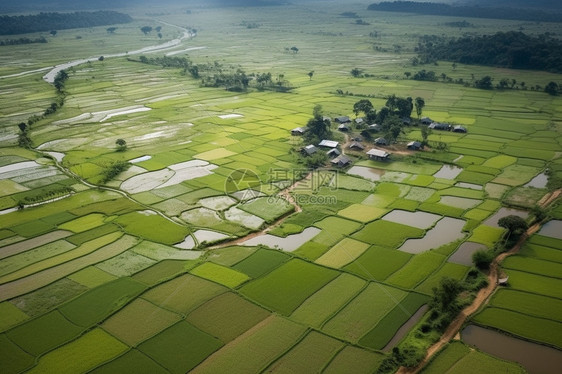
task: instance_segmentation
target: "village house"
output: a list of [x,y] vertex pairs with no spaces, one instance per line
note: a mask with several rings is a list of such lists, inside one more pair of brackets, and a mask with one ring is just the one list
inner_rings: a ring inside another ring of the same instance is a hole
[[366,153],[370,159],[377,160],[386,160],[389,158],[390,154],[382,150],[375,149],[371,149]]

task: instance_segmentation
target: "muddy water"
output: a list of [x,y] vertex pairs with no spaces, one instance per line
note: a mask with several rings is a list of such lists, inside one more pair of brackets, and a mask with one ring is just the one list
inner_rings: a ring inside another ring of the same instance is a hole
[[422,229],[426,229],[434,225],[434,223],[442,217],[438,215],[420,211],[412,212],[401,210],[394,210],[389,213],[385,215],[382,219],[385,220],[410,226]]
[[279,248],[285,251],[292,252],[321,232],[321,230],[315,227],[309,227],[298,234],[290,235],[284,238],[268,234],[251,238],[239,244],[241,245],[250,246],[265,245],[272,248]]
[[456,166],[450,165],[443,165],[442,168],[433,175],[435,178],[439,178],[452,180],[456,178],[462,171],[463,169]]
[[474,346],[487,353],[503,359],[520,363],[530,374],[560,374],[562,366],[562,351],[520,339],[508,336],[492,330],[473,325],[468,325],[461,333],[462,340],[467,343]]
[[348,170],[347,174],[354,175],[356,175],[367,179],[373,181],[379,181],[386,171],[382,169],[370,168],[368,167],[354,166]]
[[465,242],[449,257],[448,262],[459,264],[461,265],[472,266],[472,257],[473,253],[479,250],[488,248],[484,245],[479,243],[471,242]]
[[490,226],[495,227],[499,227],[498,223],[499,219],[510,215],[514,215],[519,216],[525,219],[526,219],[529,213],[527,211],[509,208],[502,207],[492,216],[485,221],[484,220],[484,224]]
[[424,237],[420,239],[409,239],[398,249],[408,253],[417,254],[447,244],[464,237],[464,233],[461,231],[465,224],[464,220],[447,217],[445,217],[438,222],[432,229],[428,231]]
[[387,344],[383,349],[384,352],[388,352],[401,341],[414,325],[418,322],[428,309],[428,305],[423,305],[405,322],[397,331],[394,336]]
[[548,177],[545,173],[541,173],[533,178],[533,179],[523,186],[527,187],[541,188],[539,189],[546,188],[546,186],[548,181]]
[[551,220],[544,225],[539,232],[540,235],[548,236],[553,238],[562,239],[562,220]]

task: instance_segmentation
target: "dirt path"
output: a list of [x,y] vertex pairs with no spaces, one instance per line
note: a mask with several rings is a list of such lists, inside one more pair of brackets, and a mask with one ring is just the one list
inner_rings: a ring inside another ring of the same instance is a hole
[[267,234],[269,231],[283,223],[284,221],[294,213],[298,213],[302,211],[302,209],[293,198],[290,193],[301,181],[310,179],[313,173],[311,171],[304,179],[297,181],[293,184],[279,192],[278,196],[284,199],[292,205],[293,205],[295,209],[294,212],[290,212],[281,217],[276,221],[271,224],[264,229],[257,232],[251,233],[243,237],[228,241],[222,242],[214,246],[209,247],[208,249],[215,249],[222,248],[228,246],[237,245],[253,238]]
[[[413,374],[418,373],[422,370],[432,357],[435,354],[439,351],[448,343],[459,334],[461,328],[469,316],[476,312],[482,305],[486,304],[497,287],[498,281],[501,275],[500,264],[505,258],[518,252],[521,247],[529,237],[540,229],[540,222],[533,225],[523,234],[515,245],[510,250],[499,255],[492,261],[488,275],[488,286],[480,290],[471,305],[462,310],[456,318],[451,323],[438,341],[428,348],[425,358],[416,368],[410,368],[400,367],[396,374]],[[544,196],[538,203],[543,209],[553,203],[561,194],[562,190],[557,190]]]

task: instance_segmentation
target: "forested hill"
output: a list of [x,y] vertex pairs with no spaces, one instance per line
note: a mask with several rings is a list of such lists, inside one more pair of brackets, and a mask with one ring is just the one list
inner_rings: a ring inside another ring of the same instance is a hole
[[368,10],[378,11],[401,12],[405,12],[428,15],[437,15],[467,17],[480,18],[503,19],[552,22],[562,22],[562,13],[555,11],[547,11],[536,9],[526,9],[507,7],[460,6],[455,6],[439,3],[423,3],[411,1],[395,1],[393,2],[384,2],[369,5]]
[[421,38],[421,42],[418,47],[418,52],[420,60],[425,63],[440,60],[444,60],[469,64],[474,64],[519,69],[540,70],[558,73],[562,73],[562,41],[547,34],[540,35],[536,37],[527,35],[521,32],[510,31],[512,32],[499,32],[495,34],[475,37],[464,37],[456,39],[447,39],[429,36]]
[[54,30],[91,27],[127,23],[133,21],[129,15],[113,11],[96,11],[93,12],[55,13],[40,13],[35,15],[17,16],[0,16],[0,35],[11,35]]

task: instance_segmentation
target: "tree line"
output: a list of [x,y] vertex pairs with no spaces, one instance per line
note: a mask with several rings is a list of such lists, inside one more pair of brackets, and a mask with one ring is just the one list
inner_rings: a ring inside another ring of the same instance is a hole
[[0,35],[11,35],[65,29],[82,28],[127,23],[133,21],[129,15],[113,11],[95,11],[93,12],[84,12],[62,13],[53,12],[47,13],[41,13],[33,15],[5,16],[0,16]]
[[29,38],[23,38],[13,39],[1,40],[0,42],[0,46],[16,45],[20,45],[38,43],[47,43],[47,39],[45,37],[41,36],[41,37],[33,39]]
[[562,41],[547,33],[536,36],[532,36],[515,31],[499,32],[492,35],[470,36],[451,39],[433,36],[427,36],[421,37],[416,48],[420,62],[428,63],[440,60],[452,61],[467,64],[474,64],[507,68],[538,70],[560,73],[562,72]]
[[[183,74],[189,74],[192,78],[201,80],[201,85],[205,87],[223,87],[228,90],[238,92],[246,91],[249,87],[253,87],[259,90],[271,90],[281,92],[285,92],[290,91],[293,87],[289,81],[285,79],[284,74],[277,74],[275,77],[271,72],[263,73],[246,73],[240,66],[224,65],[217,61],[199,64],[193,62],[187,57],[172,57],[166,56],[149,58],[145,56],[140,56],[138,60],[142,63],[161,66],[165,68],[180,68]],[[312,80],[313,71],[307,74]]]
[[404,12],[428,15],[434,15],[464,17],[494,19],[499,19],[520,20],[541,22],[562,22],[562,14],[555,11],[545,11],[537,9],[525,9],[509,7],[486,7],[465,5],[463,6],[456,6],[440,3],[426,3],[410,1],[396,1],[392,2],[385,2],[370,4],[367,9],[375,11]]

